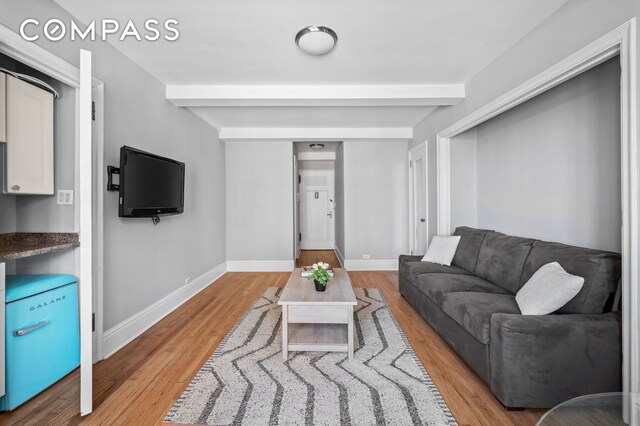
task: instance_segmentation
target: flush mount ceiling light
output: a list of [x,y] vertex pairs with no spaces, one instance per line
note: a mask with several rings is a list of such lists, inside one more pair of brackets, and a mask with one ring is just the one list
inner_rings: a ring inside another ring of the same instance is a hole
[[310,148],[314,150],[320,150],[324,149],[325,145],[321,143],[313,143],[309,145]]
[[334,48],[338,38],[336,33],[330,28],[322,26],[309,26],[299,31],[295,38],[295,42],[301,50],[311,55],[317,56],[327,54]]

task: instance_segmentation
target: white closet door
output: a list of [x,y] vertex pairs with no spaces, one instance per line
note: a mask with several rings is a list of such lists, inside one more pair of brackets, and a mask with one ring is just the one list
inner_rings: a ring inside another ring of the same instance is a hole
[[91,51],[80,50],[80,85],[76,95],[76,99],[79,110],[78,120],[79,140],[79,167],[80,237],[80,274],[79,278],[80,344],[80,411],[83,416],[92,413],[93,336],[92,327],[93,291],[92,281],[93,277],[92,264],[92,163],[92,72]]
[[28,83],[6,75],[6,128],[7,136],[6,147],[7,159],[6,192],[20,194],[39,194],[54,195],[53,112],[53,95],[48,92]]

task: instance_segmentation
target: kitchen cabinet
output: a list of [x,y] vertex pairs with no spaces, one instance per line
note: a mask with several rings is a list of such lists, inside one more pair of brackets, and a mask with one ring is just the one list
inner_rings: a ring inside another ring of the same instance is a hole
[[53,103],[53,94],[29,83],[17,79],[10,75],[4,75],[5,83],[5,116],[6,126],[5,185],[4,192],[18,194],[39,194],[54,195],[54,190]]

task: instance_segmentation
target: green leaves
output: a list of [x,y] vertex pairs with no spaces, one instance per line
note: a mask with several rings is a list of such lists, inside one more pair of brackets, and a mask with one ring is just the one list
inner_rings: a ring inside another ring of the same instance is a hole
[[331,277],[330,277],[329,273],[326,268],[321,267],[317,267],[308,277],[309,280],[313,280],[316,281],[321,284],[326,286]]

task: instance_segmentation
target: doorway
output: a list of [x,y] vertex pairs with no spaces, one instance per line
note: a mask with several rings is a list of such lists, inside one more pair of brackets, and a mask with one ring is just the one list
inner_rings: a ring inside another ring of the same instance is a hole
[[334,215],[335,205],[335,190],[334,183],[335,179],[334,170],[300,170],[300,245],[302,250],[333,250],[335,245],[335,219]]
[[410,192],[409,196],[410,202],[410,254],[422,254],[426,253],[428,242],[427,191],[427,159],[426,142],[409,151],[409,174]]

